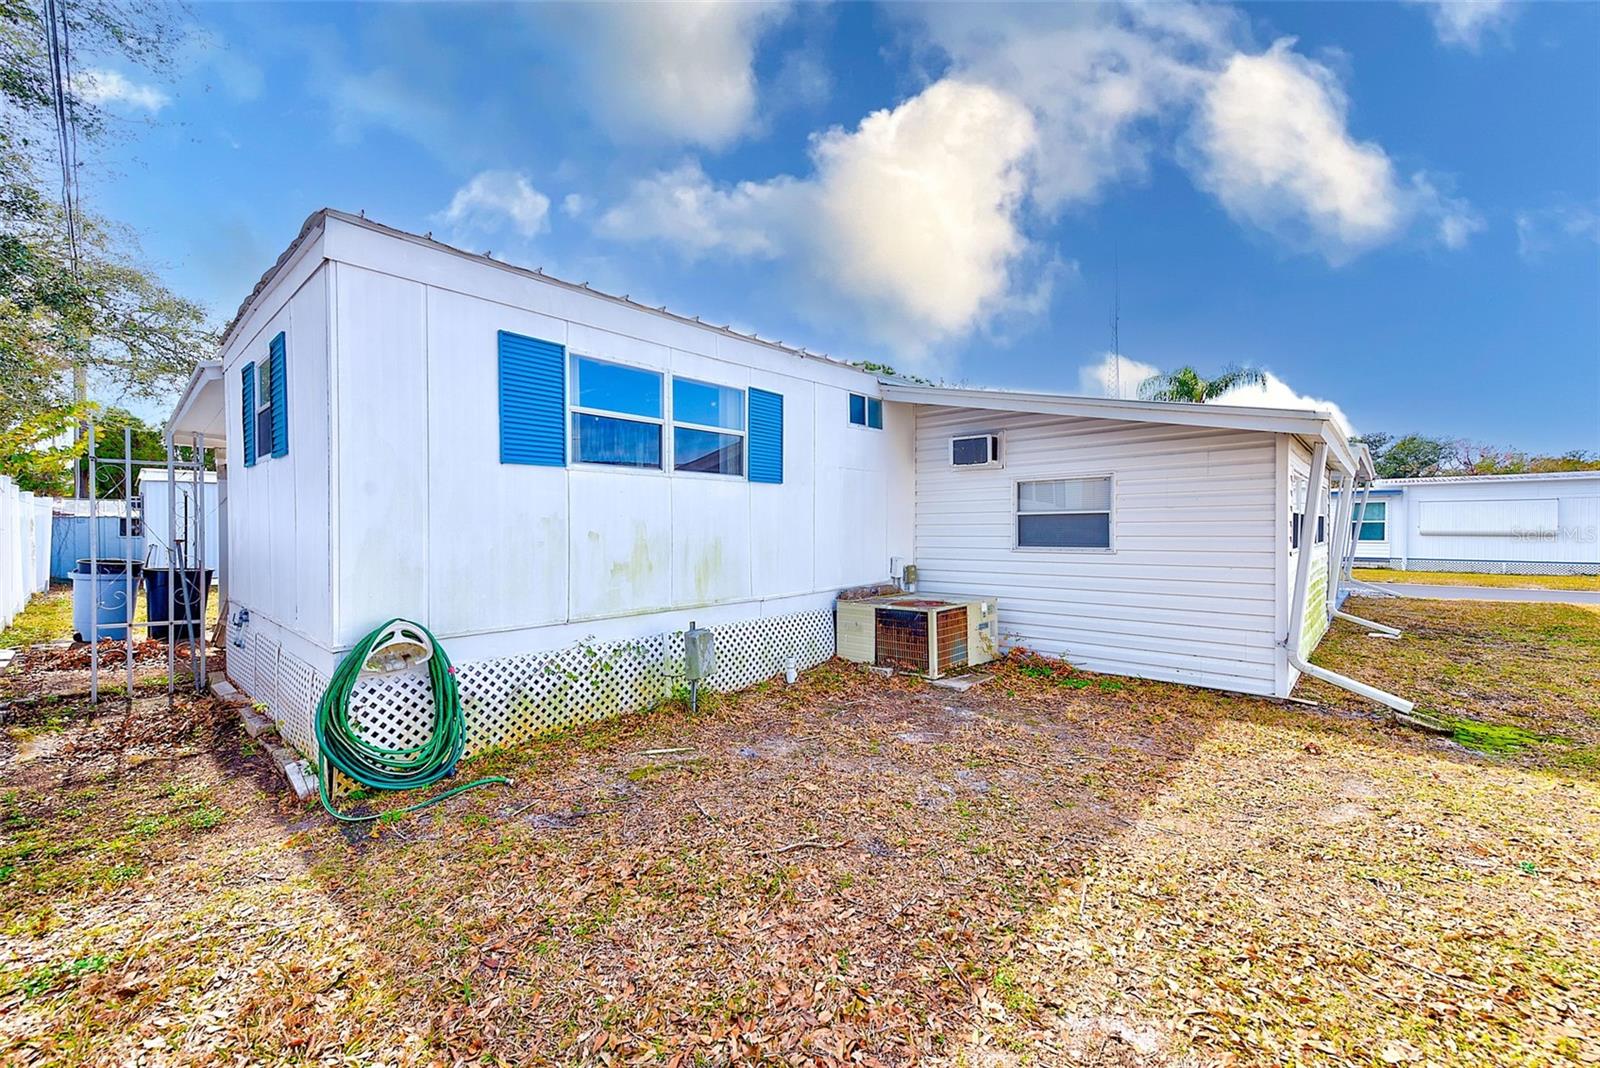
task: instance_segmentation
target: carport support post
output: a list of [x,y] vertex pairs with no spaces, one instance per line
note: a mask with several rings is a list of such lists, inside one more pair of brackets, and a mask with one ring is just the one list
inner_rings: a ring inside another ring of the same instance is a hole
[[98,653],[100,602],[100,593],[98,579],[98,519],[96,505],[97,474],[95,420],[91,413],[88,422],[88,469],[89,475],[87,484],[88,500],[90,570],[88,581],[91,592],[89,638],[91,647],[90,654],[90,698],[92,707],[98,704],[98,676],[99,662]]
[[193,442],[194,480],[193,487],[196,503],[197,578],[199,585],[197,593],[199,618],[190,631],[191,642],[198,645],[198,668],[195,680],[196,693],[203,693],[206,685],[207,668],[205,630],[209,584],[207,580],[203,453],[200,435],[196,432],[192,438]]
[[172,624],[175,598],[174,585],[174,546],[176,538],[176,489],[174,459],[175,444],[169,430],[166,441],[167,449],[166,459],[168,520],[163,564],[167,570],[167,602],[166,625],[168,680],[168,702],[170,711],[175,690],[175,632]]
[[125,656],[126,694],[129,711],[132,712],[134,697],[134,660],[133,633],[136,597],[136,589],[132,569],[133,495],[133,463],[131,455],[131,426],[124,425],[123,453],[124,508],[123,531],[125,597],[127,624],[125,631]]
[[1298,658],[1307,605],[1306,601],[1311,559],[1315,545],[1315,516],[1320,504],[1320,497],[1327,458],[1327,444],[1319,440],[1313,451],[1306,490],[1306,503],[1301,526],[1300,544],[1295,581],[1291,601],[1291,614],[1286,643],[1292,658]]

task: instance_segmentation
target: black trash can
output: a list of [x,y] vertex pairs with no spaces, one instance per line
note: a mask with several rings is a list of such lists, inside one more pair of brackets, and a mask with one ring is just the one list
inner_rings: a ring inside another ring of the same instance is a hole
[[209,589],[214,574],[213,570],[153,568],[145,568],[144,579],[150,638],[164,640],[168,637],[168,606],[169,586],[176,582],[172,595],[172,622],[178,638],[188,641],[202,634],[204,625],[201,615],[202,592]]

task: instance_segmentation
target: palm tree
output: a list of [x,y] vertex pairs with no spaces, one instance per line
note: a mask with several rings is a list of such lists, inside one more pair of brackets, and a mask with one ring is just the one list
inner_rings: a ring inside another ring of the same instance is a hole
[[1139,392],[1142,399],[1158,401],[1202,403],[1214,400],[1233,389],[1242,386],[1265,385],[1266,375],[1258,369],[1231,365],[1215,378],[1205,379],[1191,366],[1181,367],[1171,372],[1153,376],[1142,383]]

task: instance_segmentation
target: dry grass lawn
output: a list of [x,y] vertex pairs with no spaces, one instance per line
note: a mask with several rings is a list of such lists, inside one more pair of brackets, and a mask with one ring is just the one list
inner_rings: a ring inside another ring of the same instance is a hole
[[1352,573],[1354,578],[1366,582],[1532,589],[1542,589],[1572,591],[1600,591],[1600,575],[1526,575],[1402,570],[1382,568],[1355,568]]
[[[1600,613],[1559,605],[1381,601],[1354,610],[1410,629],[1398,643],[1337,625],[1316,659],[1410,694],[1456,732],[1450,739],[1394,728],[1342,691],[1305,686],[1316,708],[1080,674],[1050,662],[1015,656],[966,695],[829,663],[794,687],[762,686],[691,715],[676,707],[596,725],[472,764],[516,779],[351,836],[287,795],[217,705],[148,695],[92,716],[72,697],[13,706],[0,739],[0,1059],[11,1063],[866,1064],[1545,1064],[1594,1062],[1600,1044]],[[23,663],[0,687],[22,687],[48,664]]]

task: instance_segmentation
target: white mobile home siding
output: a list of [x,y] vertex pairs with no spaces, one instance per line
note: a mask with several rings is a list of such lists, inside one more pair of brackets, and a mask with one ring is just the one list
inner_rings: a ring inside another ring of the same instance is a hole
[[1359,559],[1419,570],[1436,569],[1498,571],[1600,573],[1600,473],[1590,477],[1573,476],[1461,479],[1380,482],[1371,500],[1387,502],[1387,541],[1359,543]]
[[[840,587],[887,579],[892,556],[910,556],[910,463],[912,415],[907,406],[887,405],[883,431],[849,426],[848,392],[877,393],[875,377],[844,366],[798,356],[592,295],[528,278],[470,258],[330,220],[327,239],[334,298],[334,644],[345,648],[376,624],[396,615],[425,621],[462,661],[556,648],[584,638],[621,638],[682,627],[691,618],[705,624],[827,608]],[[784,482],[773,486],[736,477],[586,466],[542,467],[499,462],[497,333],[501,329],[553,342],[575,353],[739,388],[758,387],[784,396]]]
[[[226,457],[229,606],[249,609],[250,628],[326,671],[332,670],[325,652],[333,644],[331,535],[328,317],[330,272],[320,259],[321,241],[308,242],[236,330],[222,355],[225,379],[227,439],[232,447]],[[242,445],[241,372],[246,363],[266,360],[269,342],[280,331],[285,332],[289,449],[285,457],[262,456],[254,466],[246,467]]]
[[[916,554],[921,590],[945,594],[994,594],[999,600],[1001,641],[1059,656],[1087,669],[1256,693],[1272,693],[1278,682],[1277,490],[1279,473],[1275,434],[930,407],[920,409],[916,429]],[[1113,552],[1014,549],[1014,484],[1019,480],[1108,475],[1113,478]],[[955,434],[1002,432],[1002,468],[956,469],[949,464],[949,439]]]

